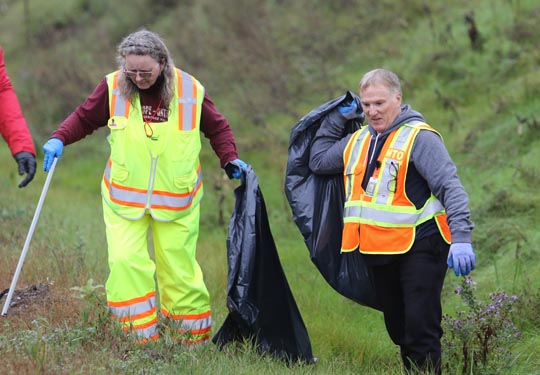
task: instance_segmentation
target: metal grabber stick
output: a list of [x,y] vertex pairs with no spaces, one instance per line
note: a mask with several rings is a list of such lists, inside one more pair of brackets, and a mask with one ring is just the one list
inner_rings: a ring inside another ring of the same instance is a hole
[[25,259],[29,246],[43,203],[58,159],[55,156],[51,167],[46,178],[38,204],[28,233],[26,239],[15,273],[10,286],[9,290],[1,315],[4,316],[6,315],[16,286],[17,281]]

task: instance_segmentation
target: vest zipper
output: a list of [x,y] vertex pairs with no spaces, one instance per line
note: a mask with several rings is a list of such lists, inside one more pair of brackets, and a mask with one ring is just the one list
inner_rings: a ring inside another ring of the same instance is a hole
[[148,189],[147,196],[146,209],[150,211],[151,209],[151,199],[153,192],[156,174],[157,168],[157,164],[159,157],[159,155],[155,157],[153,156],[151,152],[150,153],[151,158],[150,175],[149,173]]

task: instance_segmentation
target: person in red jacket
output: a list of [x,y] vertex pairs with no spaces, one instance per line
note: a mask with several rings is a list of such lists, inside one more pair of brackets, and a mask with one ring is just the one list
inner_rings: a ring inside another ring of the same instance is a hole
[[7,143],[10,150],[18,165],[18,169],[19,175],[27,174],[25,178],[18,184],[19,188],[26,186],[34,177],[36,170],[36,162],[35,157],[36,153],[32,137],[23,114],[17,97],[13,88],[5,67],[3,51],[0,45],[0,132],[2,136]]

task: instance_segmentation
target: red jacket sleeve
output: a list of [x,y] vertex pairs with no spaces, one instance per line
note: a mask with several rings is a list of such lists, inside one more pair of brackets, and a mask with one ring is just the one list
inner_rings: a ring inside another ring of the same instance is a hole
[[0,46],[0,132],[8,145],[13,156],[22,151],[26,151],[32,153],[35,157],[36,153],[33,140],[20,106],[17,96],[12,86],[6,70],[2,48]]

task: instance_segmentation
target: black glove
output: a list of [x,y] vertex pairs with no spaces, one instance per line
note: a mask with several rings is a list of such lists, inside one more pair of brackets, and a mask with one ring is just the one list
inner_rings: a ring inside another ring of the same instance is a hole
[[18,173],[22,176],[25,172],[27,175],[24,179],[18,186],[20,188],[24,187],[30,182],[31,182],[34,177],[36,170],[36,163],[35,156],[29,152],[23,151],[13,155],[18,164]]

